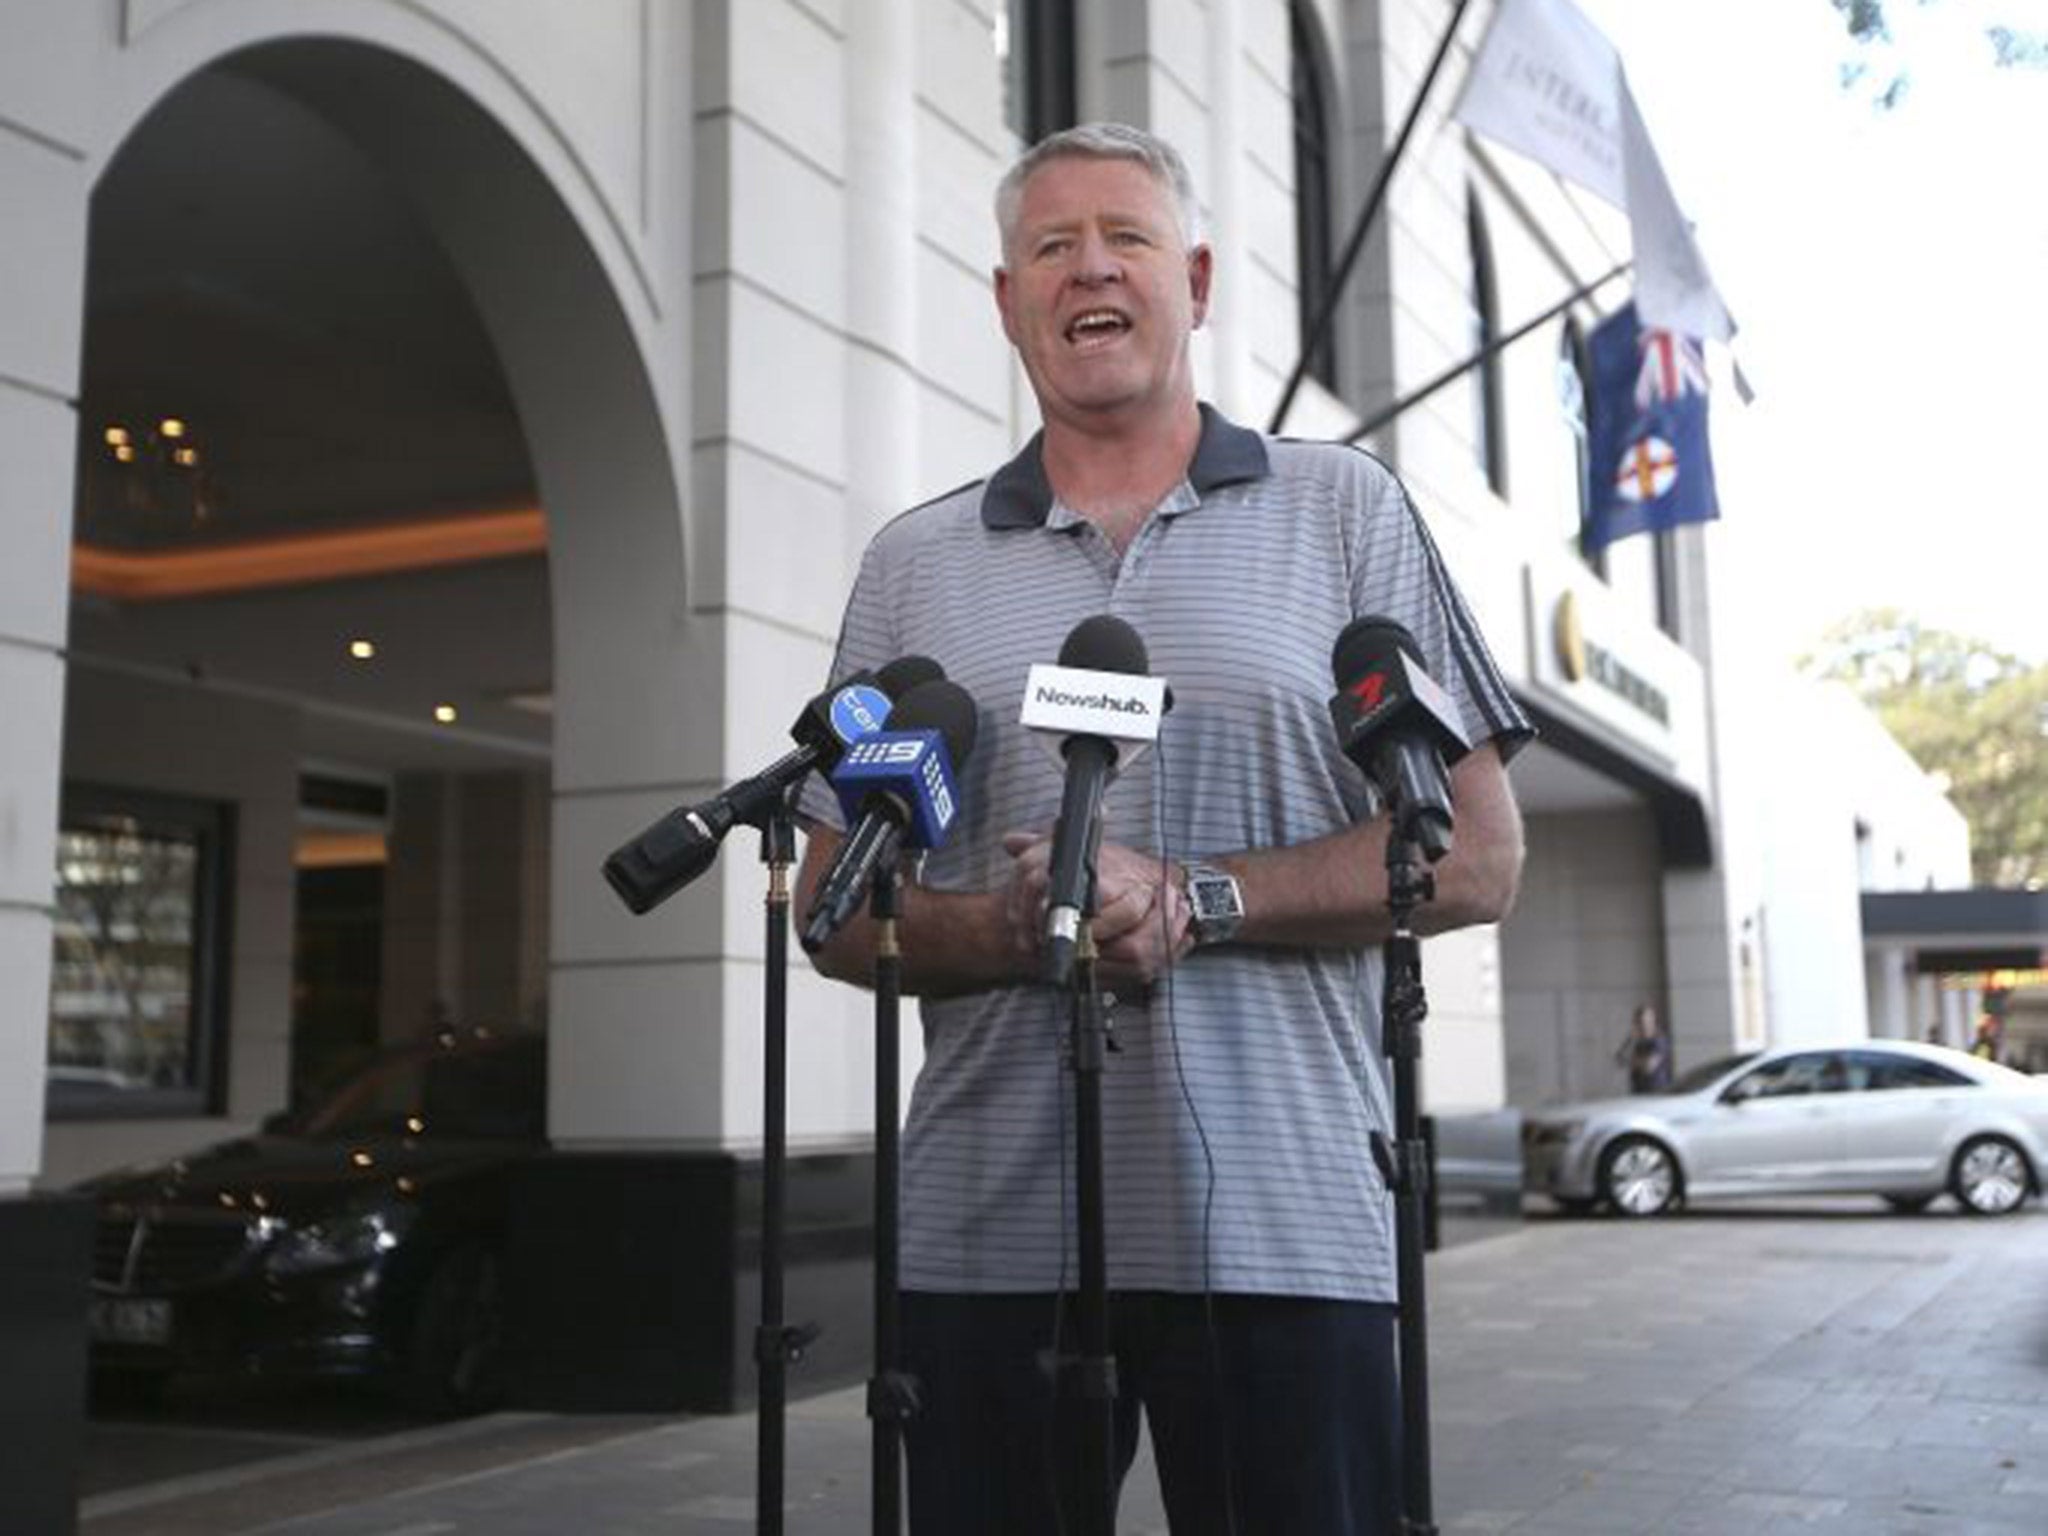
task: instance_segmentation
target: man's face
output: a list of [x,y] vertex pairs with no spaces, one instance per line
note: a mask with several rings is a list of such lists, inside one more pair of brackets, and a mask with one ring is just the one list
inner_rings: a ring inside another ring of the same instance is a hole
[[1100,423],[1193,399],[1187,340],[1206,315],[1212,258],[1206,245],[1188,249],[1179,230],[1170,194],[1142,163],[1133,160],[1069,156],[1046,163],[1025,182],[1005,266],[996,272],[996,297],[1007,337],[1018,350],[1045,415],[1077,423]]

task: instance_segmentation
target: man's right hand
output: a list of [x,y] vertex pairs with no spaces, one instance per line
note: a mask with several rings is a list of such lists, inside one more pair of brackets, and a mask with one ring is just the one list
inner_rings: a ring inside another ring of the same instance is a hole
[[[1113,842],[1099,846],[1096,861],[1097,911],[1091,923],[1105,982],[1122,989],[1132,982],[1147,986],[1186,950],[1189,921],[1185,898],[1158,857]],[[1012,941],[1021,953],[1035,958],[1043,952],[1051,843],[1049,836],[1023,832],[1004,833],[1003,844],[1014,860],[1004,904]]]

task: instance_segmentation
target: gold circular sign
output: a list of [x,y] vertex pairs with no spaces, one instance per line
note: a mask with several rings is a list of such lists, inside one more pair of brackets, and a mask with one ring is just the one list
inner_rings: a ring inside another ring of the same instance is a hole
[[1587,673],[1587,656],[1575,595],[1567,591],[1558,601],[1554,618],[1554,637],[1558,659],[1567,680],[1574,682],[1584,679]]

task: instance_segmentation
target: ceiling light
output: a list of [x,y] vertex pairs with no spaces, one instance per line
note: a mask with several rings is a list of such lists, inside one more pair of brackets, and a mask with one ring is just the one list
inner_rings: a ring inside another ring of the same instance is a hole
[[197,449],[187,446],[181,446],[174,449],[172,455],[174,463],[182,467],[191,467],[196,466],[198,459]]
[[158,423],[158,432],[161,437],[170,440],[182,439],[187,431],[187,423],[180,418],[166,417]]
[[454,723],[457,718],[456,708],[451,704],[442,703],[436,706],[434,710],[434,717],[439,723],[448,724]]
[[135,457],[135,450],[133,446],[126,443],[116,445],[113,449],[113,454],[117,461],[124,463],[132,462]]
[[105,429],[104,440],[108,446],[118,448],[129,444],[131,438],[126,428],[119,425],[110,425]]
[[359,638],[349,641],[348,652],[353,659],[361,661],[372,659],[376,654],[376,645],[368,639]]

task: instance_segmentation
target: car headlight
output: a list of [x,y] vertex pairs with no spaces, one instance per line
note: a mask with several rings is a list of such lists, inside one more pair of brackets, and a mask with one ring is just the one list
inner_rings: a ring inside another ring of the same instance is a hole
[[266,1268],[274,1275],[294,1275],[348,1267],[363,1263],[396,1246],[417,1215],[414,1207],[400,1207],[343,1213],[293,1228],[278,1240],[265,1260]]

